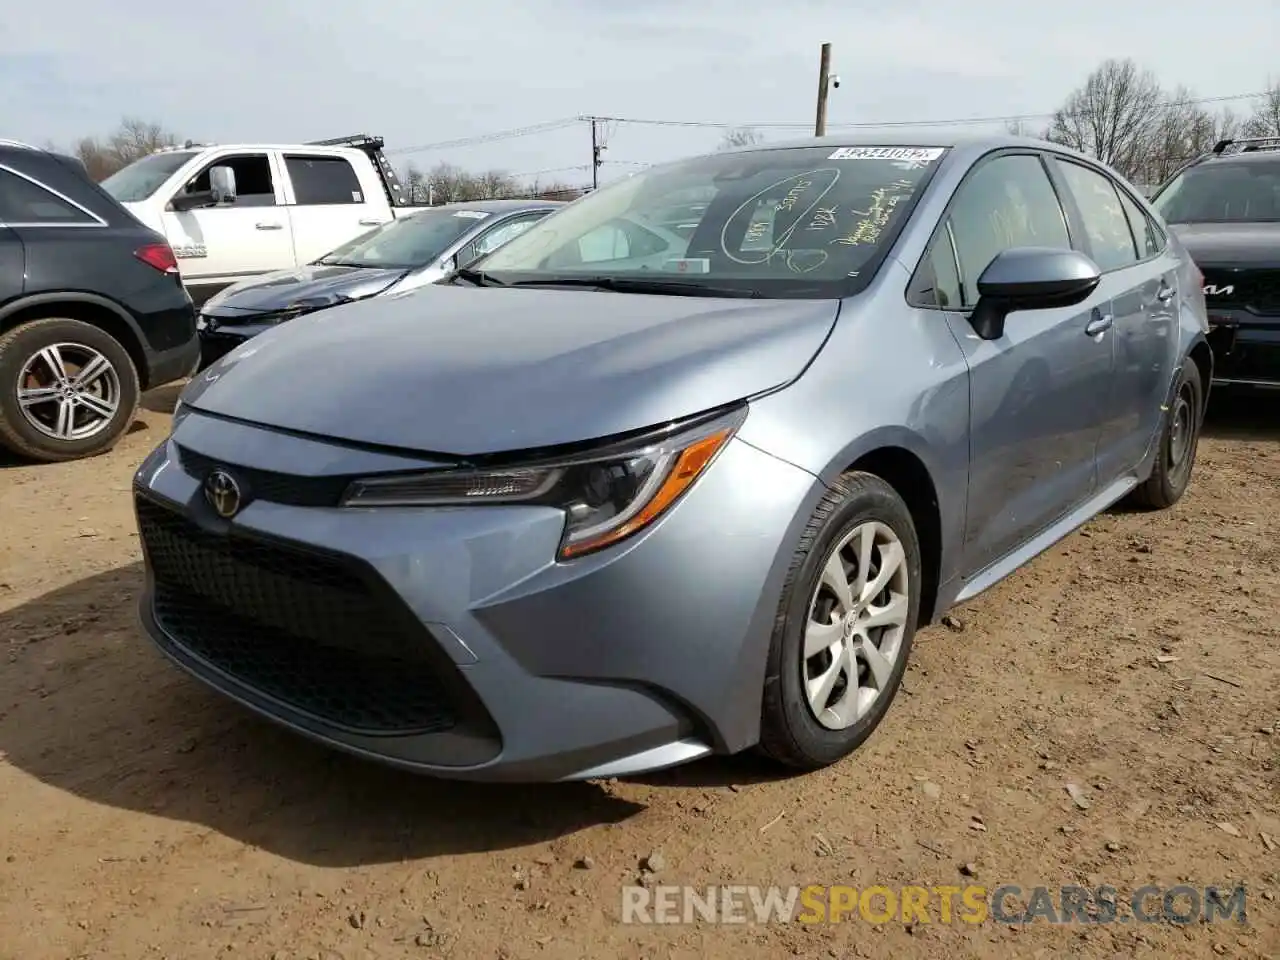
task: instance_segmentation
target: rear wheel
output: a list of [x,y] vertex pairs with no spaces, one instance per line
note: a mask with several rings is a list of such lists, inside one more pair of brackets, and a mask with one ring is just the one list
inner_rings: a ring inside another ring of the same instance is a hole
[[1204,388],[1198,366],[1188,357],[1184,362],[1170,407],[1165,413],[1154,466],[1148,479],[1134,491],[1131,499],[1136,505],[1149,509],[1162,509],[1170,507],[1182,497],[1189,484],[1194,464],[1204,413]]
[[131,422],[137,406],[140,392],[137,372],[127,352],[113,337],[95,326],[73,319],[51,318],[25,323],[0,336],[0,442],[19,454],[45,463],[72,460],[104,452],[113,446]]
[[896,492],[878,476],[855,472],[844,475],[824,497],[808,523],[789,572],[774,629],[764,689],[760,747],[764,753],[790,766],[812,769],[834,763],[856,749],[881,722],[900,686],[913,640],[920,604],[921,561],[917,535],[908,509]]

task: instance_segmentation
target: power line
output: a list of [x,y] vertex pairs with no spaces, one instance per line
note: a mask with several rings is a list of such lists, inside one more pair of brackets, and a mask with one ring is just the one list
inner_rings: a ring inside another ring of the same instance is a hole
[[590,164],[580,164],[553,168],[547,168],[539,170],[514,173],[509,176],[515,179],[534,177],[556,173],[575,172],[585,171],[590,169]]
[[397,155],[424,152],[434,150],[463,147],[535,135],[565,128],[581,122],[581,118],[563,118],[556,120],[479,135],[451,140],[386,150],[385,153]]
[[[385,150],[387,155],[401,155],[464,147],[532,136],[567,128],[578,123],[588,122],[688,128],[724,129],[745,128],[791,130],[804,130],[812,128],[808,122],[748,122],[694,121],[648,118],[580,115],[478,135]],[[869,129],[980,125],[1049,119],[1057,112],[939,119],[828,124],[828,129]],[[1164,107],[1221,103],[1262,98],[1270,91],[1252,92],[1163,102],[1160,106]]]
[[[513,173],[507,175],[514,179],[527,178],[560,173],[590,171],[591,164],[578,164],[552,168],[546,168],[538,170]],[[647,162],[620,160],[602,160],[602,165],[609,165],[635,167],[640,168],[653,165]]]
[[[904,128],[995,124],[1053,118],[1057,112],[1046,113],[922,120],[844,123],[827,125],[827,129]],[[750,122],[688,121],[645,118],[598,116],[578,119],[625,124],[693,128],[730,129],[747,128],[812,130],[813,124],[806,122]],[[1265,97],[1269,91],[1261,91],[1163,102],[1158,106],[1165,107],[1219,103]]]

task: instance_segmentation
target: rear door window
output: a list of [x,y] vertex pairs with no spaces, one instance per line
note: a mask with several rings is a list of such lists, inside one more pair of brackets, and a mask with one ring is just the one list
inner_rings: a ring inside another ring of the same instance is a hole
[[102,222],[85,210],[35,181],[5,169],[0,169],[0,224],[48,226],[71,226],[98,225]]
[[1139,259],[1129,221],[1114,183],[1110,179],[1099,172],[1067,160],[1058,160],[1058,165],[1080,210],[1094,261],[1104,271],[1116,270],[1134,264]]
[[346,158],[336,157],[297,155],[286,155],[285,160],[287,171],[292,182],[296,204],[304,205],[360,204],[366,202],[357,174]]
[[1139,258],[1144,259],[1157,255],[1164,249],[1163,236],[1151,219],[1122,188],[1118,193],[1138,248]]

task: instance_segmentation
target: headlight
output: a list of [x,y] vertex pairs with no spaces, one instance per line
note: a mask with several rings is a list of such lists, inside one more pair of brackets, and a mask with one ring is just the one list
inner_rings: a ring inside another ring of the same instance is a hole
[[557,556],[569,560],[620,542],[655,522],[697,479],[745,420],[747,406],[740,406],[729,413],[662,436],[651,436],[562,458],[488,470],[449,470],[365,479],[350,484],[342,505],[370,507],[541,504],[559,507],[566,513],[565,530]]

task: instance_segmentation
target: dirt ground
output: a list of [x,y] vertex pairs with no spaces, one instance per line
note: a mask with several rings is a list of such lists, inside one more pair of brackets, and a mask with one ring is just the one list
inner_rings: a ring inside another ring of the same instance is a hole
[[[1167,514],[1109,513],[918,639],[905,689],[880,730],[855,757],[821,774],[786,779],[750,757],[715,760],[635,780],[533,787],[466,785],[406,776],[329,752],[255,719],[171,668],[134,627],[141,566],[128,489],[134,467],[165,432],[173,390],[151,396],[133,431],[110,456],[48,468],[0,462],[0,959],[65,958],[469,958],[918,957],[1280,957],[1280,789],[1280,401],[1214,402],[1191,492]],[[1123,897],[1143,884],[1247,886],[1248,923],[1070,925],[934,922],[635,926],[621,924],[622,885],[636,882],[642,859],[660,853],[660,883],[723,884],[1114,885]]]

